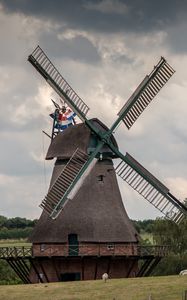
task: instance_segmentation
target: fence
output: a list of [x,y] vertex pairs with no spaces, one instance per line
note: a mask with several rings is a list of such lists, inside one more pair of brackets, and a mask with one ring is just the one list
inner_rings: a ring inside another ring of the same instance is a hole
[[38,244],[33,246],[11,247],[0,247],[0,259],[11,257],[21,257],[42,256],[138,256],[142,258],[151,256],[158,257],[162,257],[167,256],[169,251],[169,247],[165,246],[142,246],[134,244],[106,244],[100,243],[102,244],[81,244],[77,245],[59,244],[50,245],[48,244]]

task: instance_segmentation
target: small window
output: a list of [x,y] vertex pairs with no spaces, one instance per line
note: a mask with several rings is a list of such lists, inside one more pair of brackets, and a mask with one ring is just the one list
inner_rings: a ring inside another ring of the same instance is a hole
[[108,246],[107,244],[107,249],[110,250],[114,250],[114,244],[109,244]]
[[45,244],[41,244],[40,246],[40,250],[41,252],[45,251]]
[[97,178],[99,182],[103,182],[104,176],[105,175],[100,175],[98,176],[97,177]]

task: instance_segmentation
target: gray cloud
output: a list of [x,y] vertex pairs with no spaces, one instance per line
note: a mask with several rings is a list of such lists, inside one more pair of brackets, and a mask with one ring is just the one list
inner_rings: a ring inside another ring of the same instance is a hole
[[78,61],[85,63],[92,64],[98,63],[101,59],[96,47],[86,38],[81,36],[79,36],[69,39],[60,40],[57,35],[61,33],[63,31],[59,30],[56,32],[43,34],[40,40],[40,43],[44,49],[47,49],[47,52],[51,53],[52,58],[50,59],[55,59],[60,58],[63,60],[69,59],[69,58],[73,60]]
[[[5,10],[9,12],[19,12],[30,15],[51,19],[60,23],[66,24],[69,28],[76,28],[108,32],[112,32],[128,30],[137,32],[164,29],[180,19],[186,17],[185,11],[187,7],[187,3],[181,0],[177,1],[173,0],[161,1],[133,0],[130,1],[118,0],[109,1],[103,0],[92,1],[80,0],[59,1],[43,0],[39,1],[35,0],[25,1],[13,0],[15,1],[7,0],[1,0],[0,3],[2,3]],[[121,8],[121,13],[119,13],[118,7]]]
[[[167,86],[166,92],[160,92],[157,99],[162,98],[158,102],[150,105],[150,109],[143,113],[129,133],[122,124],[116,133],[116,137],[122,152],[128,151],[150,171],[165,183],[170,182],[172,188],[176,188],[176,196],[184,197],[187,185],[186,156],[187,140],[186,111],[187,107],[185,97],[187,90],[186,67],[187,67],[185,34],[186,24],[186,3],[181,1],[144,1],[140,0],[124,1],[120,0],[86,1],[36,1],[0,0],[4,8],[0,12],[1,22],[0,35],[2,46],[0,52],[0,98],[1,102],[0,119],[0,135],[1,139],[0,172],[1,197],[5,200],[1,204],[1,210],[10,216],[16,215],[38,217],[38,205],[47,191],[48,185],[44,189],[41,183],[44,177],[42,156],[43,152],[42,146],[47,151],[48,139],[46,146],[42,145],[41,129],[51,132],[51,124],[47,116],[52,109],[50,97],[58,98],[48,87],[44,80],[27,61],[27,56],[34,50],[35,46],[39,44],[62,74],[90,107],[90,117],[99,117],[105,123],[110,126],[120,108],[146,74],[150,72],[160,55],[165,55],[178,72]],[[136,201],[137,194],[120,183],[122,194],[133,218],[151,217],[158,215],[141,201]],[[46,174],[50,178],[51,162],[46,162]],[[180,195],[180,187],[184,189]],[[137,202],[141,204],[137,210]]]

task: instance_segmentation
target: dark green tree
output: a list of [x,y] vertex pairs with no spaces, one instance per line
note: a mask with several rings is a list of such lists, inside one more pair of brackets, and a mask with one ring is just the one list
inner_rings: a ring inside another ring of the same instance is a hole
[[[170,248],[170,255],[162,260],[157,267],[154,272],[155,275],[166,275],[179,274],[180,270],[187,269],[187,217],[178,225],[173,222],[169,220],[159,218],[155,220],[153,228],[153,238],[156,244],[163,245],[168,245]],[[187,207],[187,197],[184,202]]]
[[170,251],[174,254],[178,254],[181,256],[187,252],[187,219],[184,220],[178,225],[173,222],[169,220],[163,219],[156,219],[153,228],[153,240],[154,240],[156,244],[163,245],[167,245],[170,247]]
[[3,216],[0,215],[0,228],[4,227],[4,224],[7,220],[7,218]]

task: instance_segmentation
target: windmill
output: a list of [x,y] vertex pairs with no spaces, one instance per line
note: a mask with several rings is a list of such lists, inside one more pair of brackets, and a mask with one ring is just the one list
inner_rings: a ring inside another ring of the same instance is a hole
[[[116,121],[109,129],[98,119],[87,119],[89,108],[71,87],[58,71],[41,48],[38,46],[28,58],[30,62],[59,96],[63,101],[60,105],[53,101],[55,108],[52,127],[51,142],[46,156],[46,160],[56,158],[48,192],[41,204],[42,213],[30,238],[32,245],[32,257],[29,257],[31,268],[29,272],[29,282],[44,282],[78,280],[100,279],[103,273],[109,274],[110,278],[115,278],[139,276],[148,276],[163,257],[167,255],[168,248],[164,246],[144,246],[139,243],[139,237],[125,210],[117,181],[116,174],[120,177],[168,218],[178,224],[185,218],[187,211],[185,205],[172,195],[167,187],[158,180],[128,153],[121,154],[113,133],[122,122],[129,129],[173,74],[174,70],[162,56],[160,60],[151,73],[147,75],[119,112]],[[66,129],[59,127],[58,116],[64,103],[79,117],[82,123],[71,125]],[[116,158],[121,160],[115,169],[112,161]]]
[[115,145],[112,139],[112,135],[122,121],[129,130],[135,122],[157,94],[175,72],[162,56],[160,60],[151,73],[145,77],[138,87],[119,112],[116,120],[109,129],[103,130],[98,129],[94,122],[86,117],[89,108],[71,87],[58,71],[41,48],[38,46],[28,58],[29,61],[46,80],[46,81],[76,114],[89,129],[95,137],[95,146],[85,154],[79,149],[76,150],[51,187],[41,204],[41,206],[49,215],[53,219],[57,218],[60,213],[65,207],[69,200],[73,199],[83,184],[85,179],[90,173],[98,161],[103,159],[101,150],[103,146],[107,146],[111,150],[113,157],[119,158],[120,162],[115,169],[116,173],[134,189],[168,218],[176,223],[180,223],[185,217],[187,213],[187,209],[184,204],[171,194],[168,188],[156,178],[128,153],[122,154]]

